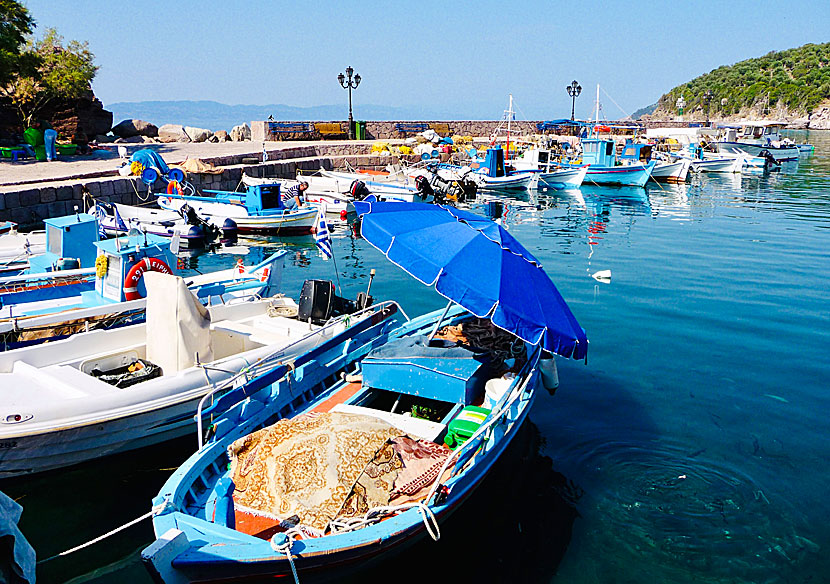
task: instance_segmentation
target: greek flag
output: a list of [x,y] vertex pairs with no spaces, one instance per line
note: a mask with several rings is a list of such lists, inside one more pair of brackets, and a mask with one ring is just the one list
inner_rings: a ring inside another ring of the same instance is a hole
[[325,207],[321,205],[316,222],[316,234],[315,236],[316,244],[324,256],[324,259],[328,259],[332,257],[332,252],[331,241],[325,217]]

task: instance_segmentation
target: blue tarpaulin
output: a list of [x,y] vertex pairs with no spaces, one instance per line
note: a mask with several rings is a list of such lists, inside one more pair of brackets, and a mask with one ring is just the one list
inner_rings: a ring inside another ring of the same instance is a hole
[[385,254],[387,258],[424,284],[434,286],[439,293],[465,308],[478,317],[490,318],[494,324],[533,344],[541,344],[544,349],[563,356],[582,360],[587,354],[587,338],[565,301],[536,258],[520,244],[500,225],[472,213],[441,205],[407,203],[355,202],[356,211],[361,217],[361,233],[368,242]]
[[154,168],[162,175],[166,175],[169,171],[168,166],[160,155],[151,149],[141,149],[134,152],[130,158],[131,162],[135,161],[141,163],[146,168]]

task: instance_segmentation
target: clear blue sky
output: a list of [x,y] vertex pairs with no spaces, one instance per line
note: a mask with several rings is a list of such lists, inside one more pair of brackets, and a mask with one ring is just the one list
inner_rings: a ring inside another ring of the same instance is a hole
[[433,103],[500,117],[512,92],[520,119],[547,119],[570,115],[571,102],[564,87],[576,78],[585,89],[577,102],[577,117],[588,117],[593,108],[597,83],[602,85],[601,103],[608,118],[651,104],[668,89],[717,67],[777,50],[830,41],[830,0],[641,1],[594,0],[506,2],[444,0],[328,2],[144,0],[136,3],[117,0],[23,0],[38,23],[37,34],[53,26],[67,39],[88,40],[100,69],[92,87],[105,104],[126,101],[207,99],[229,104],[281,104],[304,106],[344,103],[348,97],[335,78],[349,64],[364,78],[354,96],[356,116],[361,103],[396,106]]

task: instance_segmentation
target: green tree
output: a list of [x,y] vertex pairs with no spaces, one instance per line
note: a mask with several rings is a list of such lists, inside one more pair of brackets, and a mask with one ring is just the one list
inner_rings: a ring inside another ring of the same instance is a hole
[[58,99],[77,99],[86,93],[98,69],[94,62],[94,56],[90,51],[86,42],[71,41],[65,45],[63,39],[55,29],[47,29],[44,38],[36,42],[30,40],[21,58],[29,64],[16,72],[0,91],[0,93],[8,97],[17,109],[22,122],[26,125],[31,125],[33,119],[51,102]]
[[20,70],[20,59],[26,36],[30,34],[35,24],[27,9],[15,0],[0,0],[0,86],[4,85],[10,80],[14,73]]

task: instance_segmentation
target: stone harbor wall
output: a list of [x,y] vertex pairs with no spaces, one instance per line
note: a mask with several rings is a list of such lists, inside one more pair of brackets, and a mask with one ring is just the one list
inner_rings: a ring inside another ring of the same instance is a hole
[[[145,185],[139,177],[103,176],[77,176],[64,180],[4,186],[0,190],[0,223],[9,220],[18,223],[23,229],[35,227],[43,220],[85,210],[82,188],[86,187],[92,197],[105,201],[134,205],[146,203],[152,199],[151,193],[166,193],[167,183],[159,178],[153,185]],[[309,174],[322,168],[330,170],[343,169],[349,166],[382,170],[391,160],[390,156],[369,155],[370,145],[363,143],[323,144],[270,150],[266,149],[267,161],[263,162],[263,151],[252,153],[201,159],[223,170],[220,174],[191,174],[186,178],[198,191],[209,190],[235,191],[240,186],[243,172],[250,176],[268,178],[295,178],[299,170]]]

